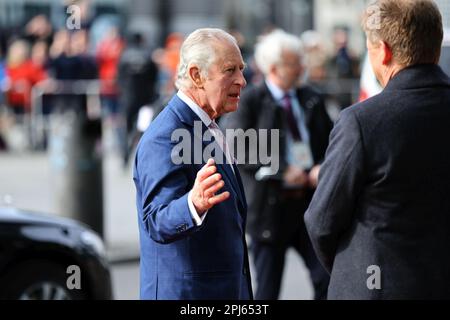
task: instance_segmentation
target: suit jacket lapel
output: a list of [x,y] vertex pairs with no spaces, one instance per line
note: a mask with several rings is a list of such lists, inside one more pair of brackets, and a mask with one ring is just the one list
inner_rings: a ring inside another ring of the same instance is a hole
[[241,189],[240,189],[236,174],[238,174],[238,172],[235,168],[235,172],[234,174],[231,168],[231,165],[227,164],[223,165],[219,165],[222,167],[232,185],[234,190],[236,193],[240,202],[242,206],[244,202],[244,199],[242,198]]
[[[216,165],[218,169],[222,174],[222,175],[225,180],[223,181],[228,181],[228,185],[230,185],[232,189],[236,194],[242,208],[246,207],[245,206],[245,198],[242,197],[242,193],[241,190],[237,176],[239,173],[236,167],[234,167],[235,172],[234,174],[230,164],[216,164]],[[203,142],[203,145],[204,149],[207,145],[206,142]],[[222,154],[225,160],[225,156],[222,152]],[[214,143],[216,143],[214,139],[213,138]]]
[[233,167],[236,174],[236,180],[237,180],[241,198],[243,206],[245,211],[247,211],[247,204],[246,200],[245,191],[240,174],[238,168],[234,163],[233,166]]

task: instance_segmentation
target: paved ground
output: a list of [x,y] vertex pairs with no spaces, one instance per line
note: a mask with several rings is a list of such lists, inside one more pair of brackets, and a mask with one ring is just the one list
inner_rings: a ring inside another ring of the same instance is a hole
[[[312,291],[307,272],[303,263],[298,257],[294,251],[289,251],[287,255],[287,264],[281,290],[281,294],[280,299],[285,300],[307,300],[312,298]],[[126,263],[115,263],[112,267],[113,289],[114,289],[115,299],[126,300],[139,299],[139,267],[137,262],[128,262]]]
[[[104,218],[105,240],[111,262],[139,257],[138,233],[134,200],[135,194],[130,168],[124,170],[119,159],[113,151],[110,136],[107,132],[105,146],[104,169]],[[5,198],[12,198],[15,206],[54,214],[58,213],[55,197],[55,172],[46,153],[31,153],[23,151],[17,151],[12,153],[0,153],[0,206]],[[287,263],[281,296],[282,299],[310,299],[312,295],[311,286],[307,276],[307,272],[302,262],[295,253],[290,251],[287,256]],[[112,268],[114,290],[116,299],[138,299],[138,265],[135,261],[131,263],[113,263]]]

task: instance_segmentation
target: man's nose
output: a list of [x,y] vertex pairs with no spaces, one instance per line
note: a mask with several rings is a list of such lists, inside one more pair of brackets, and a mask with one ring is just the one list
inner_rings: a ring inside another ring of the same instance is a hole
[[237,81],[239,85],[240,85],[242,89],[243,88],[247,85],[247,80],[246,82],[245,78],[243,74],[243,71],[240,71],[239,74],[238,79]]

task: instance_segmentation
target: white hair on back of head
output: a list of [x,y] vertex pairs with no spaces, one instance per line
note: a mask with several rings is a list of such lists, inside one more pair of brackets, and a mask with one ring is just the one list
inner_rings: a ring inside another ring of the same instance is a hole
[[238,46],[236,40],[233,36],[221,29],[215,28],[203,28],[201,29],[197,29],[188,36],[183,43],[180,50],[180,59],[177,71],[177,78],[175,84],[178,89],[188,88],[192,86],[192,82],[189,76],[189,70],[190,66],[195,65],[199,68],[203,77],[207,77],[209,67],[215,62],[217,54],[214,43],[228,41]]
[[316,47],[322,45],[322,39],[320,33],[314,30],[308,30],[304,32],[303,32],[301,36],[300,37],[305,48],[309,48]]
[[282,62],[282,53],[286,51],[299,53],[300,58],[303,54],[303,47],[302,42],[299,37],[288,33],[280,29],[277,29],[262,37],[255,47],[255,62],[264,75],[268,75],[272,66]]

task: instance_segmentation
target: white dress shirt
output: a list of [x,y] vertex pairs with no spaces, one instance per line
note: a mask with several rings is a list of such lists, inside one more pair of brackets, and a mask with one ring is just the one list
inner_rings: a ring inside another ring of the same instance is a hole
[[[310,139],[309,132],[306,125],[305,120],[304,113],[298,100],[295,89],[291,88],[288,92],[284,92],[283,90],[267,79],[266,80],[266,84],[270,92],[277,103],[283,108],[283,99],[286,94],[288,94],[290,98],[294,116],[296,120],[297,126],[300,132],[301,136],[303,142],[309,145]],[[292,145],[294,142],[289,130],[287,132],[287,159],[288,163],[292,164],[294,163],[293,156],[291,151]]]

